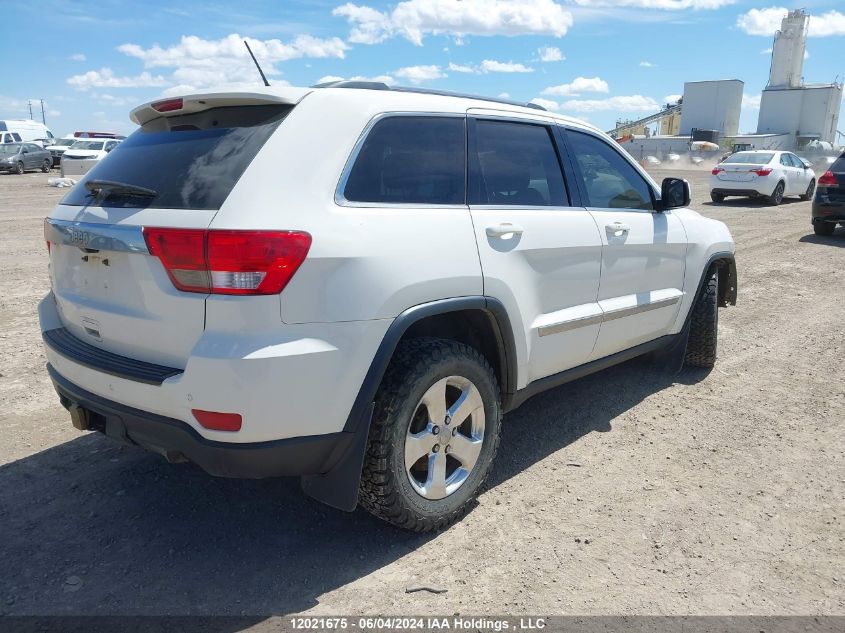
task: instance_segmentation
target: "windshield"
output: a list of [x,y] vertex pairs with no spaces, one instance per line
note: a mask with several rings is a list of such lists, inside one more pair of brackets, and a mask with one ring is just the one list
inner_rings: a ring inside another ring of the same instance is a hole
[[[68,193],[63,203],[70,205],[99,205],[137,208],[151,206],[173,209],[219,209],[254,157],[294,106],[287,105],[221,107],[185,115],[157,118],[146,123],[115,148]],[[120,190],[113,190],[106,198],[93,196],[86,188],[87,180],[110,181],[155,192],[154,196],[121,195]]]
[[763,164],[769,163],[773,159],[774,154],[770,152],[740,152],[730,156],[722,162],[727,163]]
[[95,150],[103,150],[103,141],[74,141],[70,147],[70,149]]

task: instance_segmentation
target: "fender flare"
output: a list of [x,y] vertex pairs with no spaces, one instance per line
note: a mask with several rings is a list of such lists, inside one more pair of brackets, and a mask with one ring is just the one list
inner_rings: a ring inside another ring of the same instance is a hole
[[476,310],[486,313],[491,322],[499,348],[501,361],[499,369],[502,379],[502,407],[506,412],[516,390],[517,378],[517,365],[514,335],[507,312],[503,304],[495,298],[482,296],[467,296],[433,301],[408,308],[393,320],[375,354],[350,411],[342,432],[351,435],[351,441],[344,444],[344,453],[329,461],[334,465],[326,474],[302,476],[302,488],[306,494],[330,506],[347,511],[353,511],[357,505],[357,495],[376,394],[393,355],[401,339],[414,323],[432,316],[468,310]]

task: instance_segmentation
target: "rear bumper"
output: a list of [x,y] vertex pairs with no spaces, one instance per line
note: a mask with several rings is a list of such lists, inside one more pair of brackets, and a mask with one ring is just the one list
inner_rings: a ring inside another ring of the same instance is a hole
[[211,475],[236,478],[260,478],[282,476],[323,474],[331,471],[348,451],[355,437],[354,433],[338,433],[253,443],[229,443],[210,440],[201,436],[191,427],[182,421],[133,408],[101,397],[87,391],[69,381],[48,364],[47,369],[61,402],[71,413],[74,425],[83,430],[95,430],[115,439],[159,453],[172,462],[191,461]]
[[813,200],[812,209],[812,215],[813,221],[840,222],[845,223],[845,201],[821,201],[817,198]]
[[721,187],[711,188],[711,193],[728,196],[740,196],[757,197],[762,195],[766,195],[754,189],[731,188]]

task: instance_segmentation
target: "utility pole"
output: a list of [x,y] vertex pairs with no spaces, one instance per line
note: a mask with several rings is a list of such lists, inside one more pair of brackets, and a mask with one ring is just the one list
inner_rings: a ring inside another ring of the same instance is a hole
[[31,121],[33,116],[32,113],[32,105],[31,100],[28,100],[29,116],[29,117]]
[[45,126],[46,125],[46,121],[44,105],[44,100],[40,99],[42,118],[42,122]]

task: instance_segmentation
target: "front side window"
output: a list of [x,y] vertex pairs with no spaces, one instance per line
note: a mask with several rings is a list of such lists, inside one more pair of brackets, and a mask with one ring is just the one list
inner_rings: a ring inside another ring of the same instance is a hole
[[574,158],[580,180],[587,198],[586,202],[587,206],[598,208],[612,208],[646,210],[653,210],[652,191],[648,183],[620,153],[605,141],[595,136],[567,130],[568,149]]
[[477,163],[475,169],[471,170],[473,180],[470,184],[470,204],[533,206],[567,206],[566,192],[559,162],[549,129],[545,126],[504,121],[493,121],[479,120],[476,124]]
[[345,200],[356,202],[407,204],[440,204],[461,205],[465,204],[465,122],[463,117],[395,116],[377,121],[361,146],[349,174],[343,193]]

